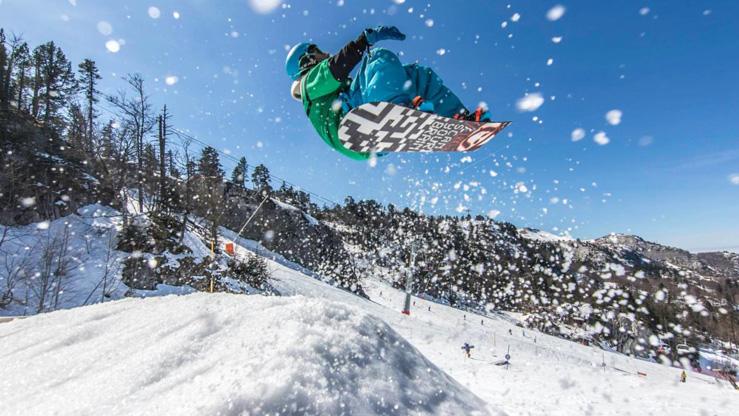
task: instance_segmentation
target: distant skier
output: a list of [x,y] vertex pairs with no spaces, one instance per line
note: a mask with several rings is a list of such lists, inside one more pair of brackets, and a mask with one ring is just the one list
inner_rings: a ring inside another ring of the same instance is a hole
[[680,377],[681,381],[681,382],[685,383],[686,381],[687,375],[685,371],[683,370]]
[[512,335],[512,329],[509,328],[509,335]]
[[[384,48],[373,48],[362,61],[364,52],[381,40],[404,40],[406,36],[393,26],[379,26],[373,29],[365,29],[356,40],[351,41],[333,56],[320,50],[315,43],[302,42],[293,47],[286,59],[286,72],[294,82],[291,88],[291,96],[303,103],[305,112],[317,132],[328,145],[344,155],[357,160],[368,160],[372,154],[350,151],[344,147],[338,137],[338,127],[345,114],[350,110],[365,103],[381,101],[417,108],[422,111],[434,112],[442,116],[479,121],[491,121],[489,112],[481,108],[472,113],[467,110],[455,94],[444,85],[441,78],[430,68],[416,63],[403,65],[396,54]],[[361,60],[361,65],[353,81],[348,75]]]
[[475,347],[474,346],[467,343],[464,343],[463,347],[462,345],[462,349],[466,352],[467,358],[471,358],[471,349]]

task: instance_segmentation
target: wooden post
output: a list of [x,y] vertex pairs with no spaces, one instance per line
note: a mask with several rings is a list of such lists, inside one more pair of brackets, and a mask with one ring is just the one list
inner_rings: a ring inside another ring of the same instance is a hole
[[214,249],[215,241],[214,239],[211,243],[211,272],[210,293],[212,294],[214,291],[214,281],[213,274],[212,274],[214,270]]

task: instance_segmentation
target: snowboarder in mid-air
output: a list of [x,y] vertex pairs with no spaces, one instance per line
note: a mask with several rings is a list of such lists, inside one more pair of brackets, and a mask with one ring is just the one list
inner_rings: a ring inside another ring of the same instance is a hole
[[[291,93],[292,97],[302,102],[307,116],[318,133],[329,146],[352,159],[365,160],[372,157],[372,153],[357,152],[346,149],[339,139],[338,129],[343,117],[352,109],[369,102],[385,102],[405,106],[451,118],[478,121],[487,121],[491,119],[488,111],[479,107],[475,112],[468,111],[455,94],[444,85],[441,79],[432,69],[417,63],[403,65],[396,54],[384,48],[375,48],[370,51],[370,47],[383,40],[404,40],[406,36],[393,26],[379,26],[373,29],[365,29],[356,40],[350,42],[334,55],[323,52],[315,43],[301,42],[293,47],[286,58],[286,70],[293,82]],[[348,76],[361,60],[361,65],[354,79]]]
[[475,347],[474,346],[467,343],[464,343],[463,347],[462,345],[462,349],[466,352],[467,358],[471,358],[471,349]]

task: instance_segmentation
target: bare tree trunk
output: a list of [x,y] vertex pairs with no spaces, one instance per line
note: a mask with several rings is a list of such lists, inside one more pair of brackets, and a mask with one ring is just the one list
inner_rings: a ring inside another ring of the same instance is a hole
[[56,237],[52,237],[49,231],[45,242],[43,242],[41,247],[42,253],[42,257],[39,265],[40,269],[35,280],[32,280],[32,288],[38,300],[36,312],[39,313],[43,312],[46,306],[46,301],[52,286],[52,269],[57,247],[57,242]]
[[55,273],[56,279],[54,299],[53,310],[58,309],[60,294],[63,293],[63,278],[66,277],[69,271],[69,264],[70,258],[68,257],[69,251],[69,228],[65,226],[61,238],[57,263],[57,267]]
[[160,116],[159,119],[159,136],[160,170],[160,211],[164,211],[167,206],[166,177],[165,178],[166,172],[165,148],[166,142],[165,132],[166,120],[166,105],[164,108],[164,117]]
[[[48,72],[45,77],[44,94],[44,100],[45,110],[43,119],[45,123],[48,122],[51,114],[51,87],[52,77]],[[54,67],[54,55],[55,50],[53,48],[49,54],[49,61],[47,64],[47,72],[52,70]]]
[[17,107],[20,112],[23,108],[23,94],[25,86],[24,84],[25,78],[25,67],[21,67],[20,70],[19,82],[18,95]]
[[31,107],[31,114],[37,119],[39,115],[39,105],[40,97],[39,97],[41,86],[41,64],[40,57],[37,57],[35,61],[35,70],[33,86],[33,93]]

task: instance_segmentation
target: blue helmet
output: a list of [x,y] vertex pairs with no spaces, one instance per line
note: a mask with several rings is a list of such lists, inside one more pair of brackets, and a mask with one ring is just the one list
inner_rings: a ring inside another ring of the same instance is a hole
[[303,68],[301,68],[300,62],[303,55],[307,53],[309,48],[315,44],[307,42],[301,42],[293,47],[287,56],[285,65],[288,76],[293,80],[297,80],[301,77]]

